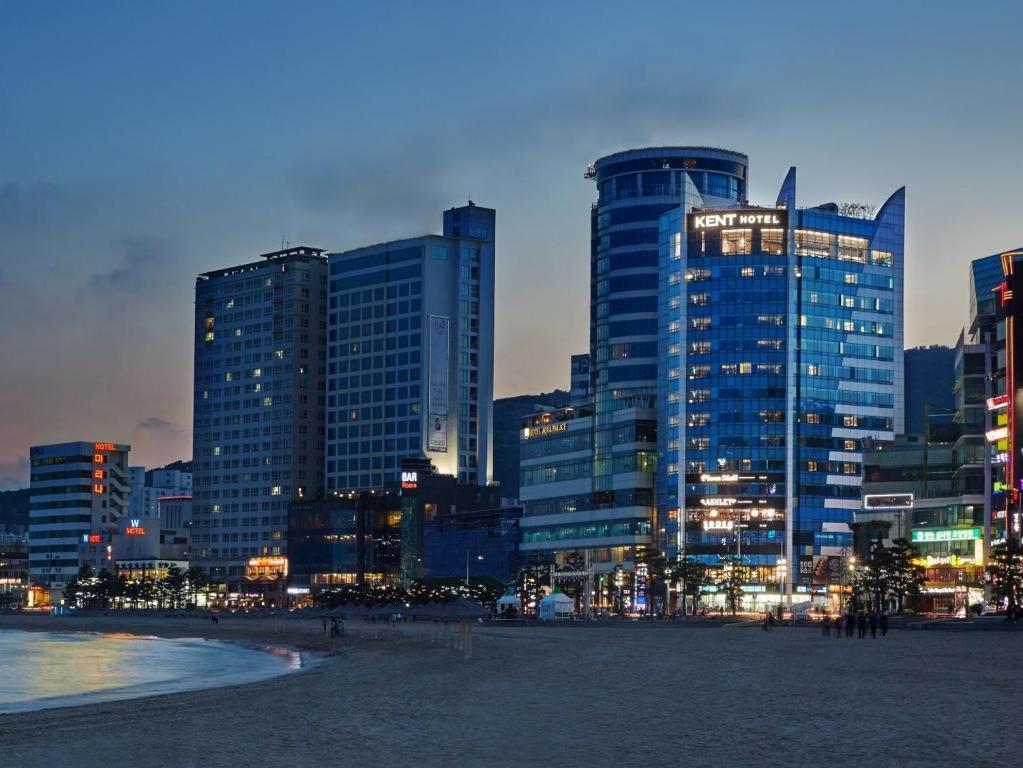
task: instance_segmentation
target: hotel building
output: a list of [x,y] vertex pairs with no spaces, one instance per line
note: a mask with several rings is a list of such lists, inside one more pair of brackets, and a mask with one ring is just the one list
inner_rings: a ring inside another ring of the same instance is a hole
[[889,441],[903,431],[903,266],[904,188],[895,192],[874,216],[844,215],[834,203],[800,209],[796,203],[796,172],[791,168],[773,206],[727,205],[708,199],[692,178],[684,181],[679,205],[660,218],[659,394],[658,533],[669,555],[682,550],[713,567],[739,561],[755,604],[768,604],[810,591],[816,558],[845,555],[853,541],[848,525],[860,503],[862,449],[865,440]]
[[128,515],[130,491],[128,467],[129,445],[104,442],[70,442],[66,443],[35,446],[30,449],[31,479],[29,522],[29,568],[31,581],[49,587],[51,602],[58,602],[63,588],[79,570],[81,545],[88,543],[91,537],[101,537],[118,528],[121,520]]
[[492,435],[495,233],[495,210],[471,204],[443,212],[443,235],[429,235],[329,254],[329,286],[325,476],[327,494],[369,489],[398,488],[402,459],[428,459],[439,474],[455,476],[461,483],[487,485],[492,478]]
[[195,288],[193,483],[191,559],[229,592],[257,594],[275,588],[287,571],[287,526],[290,501],[318,496],[322,491],[326,325],[326,258],[321,249],[297,247],[265,254],[259,260],[199,275]]

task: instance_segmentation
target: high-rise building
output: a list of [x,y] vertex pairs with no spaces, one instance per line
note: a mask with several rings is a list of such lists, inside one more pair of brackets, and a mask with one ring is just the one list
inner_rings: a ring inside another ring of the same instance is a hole
[[660,215],[678,208],[687,178],[706,199],[706,205],[733,205],[745,199],[748,161],[746,155],[726,150],[697,147],[661,147],[622,151],[599,159],[589,168],[586,176],[596,182],[598,197],[591,210],[591,360],[595,415],[594,490],[610,491],[611,451],[610,419],[613,411],[638,406],[651,407],[658,392],[658,343],[660,304],[658,233]]
[[724,205],[707,199],[692,178],[683,184],[680,205],[660,218],[660,346],[658,528],[669,554],[681,550],[717,568],[722,562],[739,563],[757,607],[810,591],[815,558],[843,555],[852,544],[848,525],[860,503],[862,449],[865,439],[889,441],[903,431],[903,270],[904,188],[894,193],[874,216],[840,211],[834,203],[797,209],[795,168],[787,174],[774,206]]
[[590,354],[571,355],[570,389],[570,405],[581,405],[591,402],[591,394],[590,381],[591,377]]
[[29,535],[30,547],[29,562],[31,581],[49,586],[51,601],[59,601],[62,589],[78,571],[80,563],[79,548],[93,537],[100,538],[117,528],[119,521],[128,516],[130,491],[128,461],[130,446],[105,442],[71,442],[36,446],[30,448],[31,482]]
[[439,473],[455,476],[464,483],[487,485],[492,477],[492,428],[494,308],[495,210],[471,204],[445,211],[443,233],[380,244],[329,255],[329,295],[326,448],[326,492],[395,487],[400,483],[401,459],[427,458]]
[[202,274],[196,280],[195,313],[192,563],[207,569],[213,581],[227,585],[231,591],[263,592],[267,582],[279,582],[286,570],[287,526],[290,501],[318,496],[322,492],[327,265],[322,249],[295,247],[262,255],[259,260]]

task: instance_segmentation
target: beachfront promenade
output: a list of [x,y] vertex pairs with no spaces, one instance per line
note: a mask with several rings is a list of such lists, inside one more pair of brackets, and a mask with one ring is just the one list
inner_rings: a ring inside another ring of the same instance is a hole
[[565,627],[483,625],[474,629],[472,657],[466,661],[453,624],[345,622],[346,637],[331,639],[320,618],[227,617],[214,627],[207,618],[0,616],[0,628],[120,631],[176,637],[203,636],[255,645],[286,645],[317,653],[319,661],[306,671],[248,685],[0,717],[0,738],[8,764],[26,767],[63,765],[72,748],[76,766],[142,765],[433,766],[474,765],[644,766],[674,763],[690,766],[752,765],[804,765],[1003,765],[1014,759],[1020,745],[1011,739],[984,737],[978,729],[978,711],[1014,713],[1023,673],[1012,661],[1023,639],[1019,632],[921,632],[898,629],[877,640],[823,638],[817,628],[734,628],[624,624]]

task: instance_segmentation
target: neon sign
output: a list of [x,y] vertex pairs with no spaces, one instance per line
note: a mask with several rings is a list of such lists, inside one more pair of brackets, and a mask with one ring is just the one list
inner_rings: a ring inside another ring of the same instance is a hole
[[787,212],[783,210],[750,209],[737,211],[724,211],[713,213],[693,213],[688,216],[688,229],[693,230],[713,229],[737,226],[752,226],[783,227],[787,226]]
[[1001,427],[989,431],[985,433],[986,438],[989,443],[993,443],[1005,439],[1008,435],[1008,427]]
[[1007,407],[1009,402],[1008,395],[1001,395],[986,399],[987,410],[992,411]]
[[526,440],[532,437],[544,436],[549,434],[567,431],[568,424],[565,421],[560,423],[543,425],[530,428],[528,427],[523,429],[523,436]]
[[123,533],[126,535],[145,535],[145,528],[140,526],[140,519],[131,519],[130,521],[131,525],[123,529]]
[[116,447],[111,443],[94,443],[94,451],[117,451]]
[[982,536],[981,528],[975,526],[974,528],[958,529],[914,530],[911,535],[912,542],[929,542],[960,541],[979,540]]
[[418,471],[403,471],[401,474],[401,489],[414,490],[418,488]]

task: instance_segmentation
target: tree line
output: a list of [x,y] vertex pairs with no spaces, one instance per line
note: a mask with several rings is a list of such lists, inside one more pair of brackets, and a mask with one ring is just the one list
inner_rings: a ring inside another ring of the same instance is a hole
[[124,575],[117,576],[106,570],[96,571],[86,563],[64,588],[64,597],[66,602],[77,607],[90,609],[135,608],[155,607],[159,609],[173,609],[195,607],[200,594],[209,596],[210,582],[205,572],[200,567],[191,567],[186,570],[172,564],[163,578],[145,577],[131,581]]

